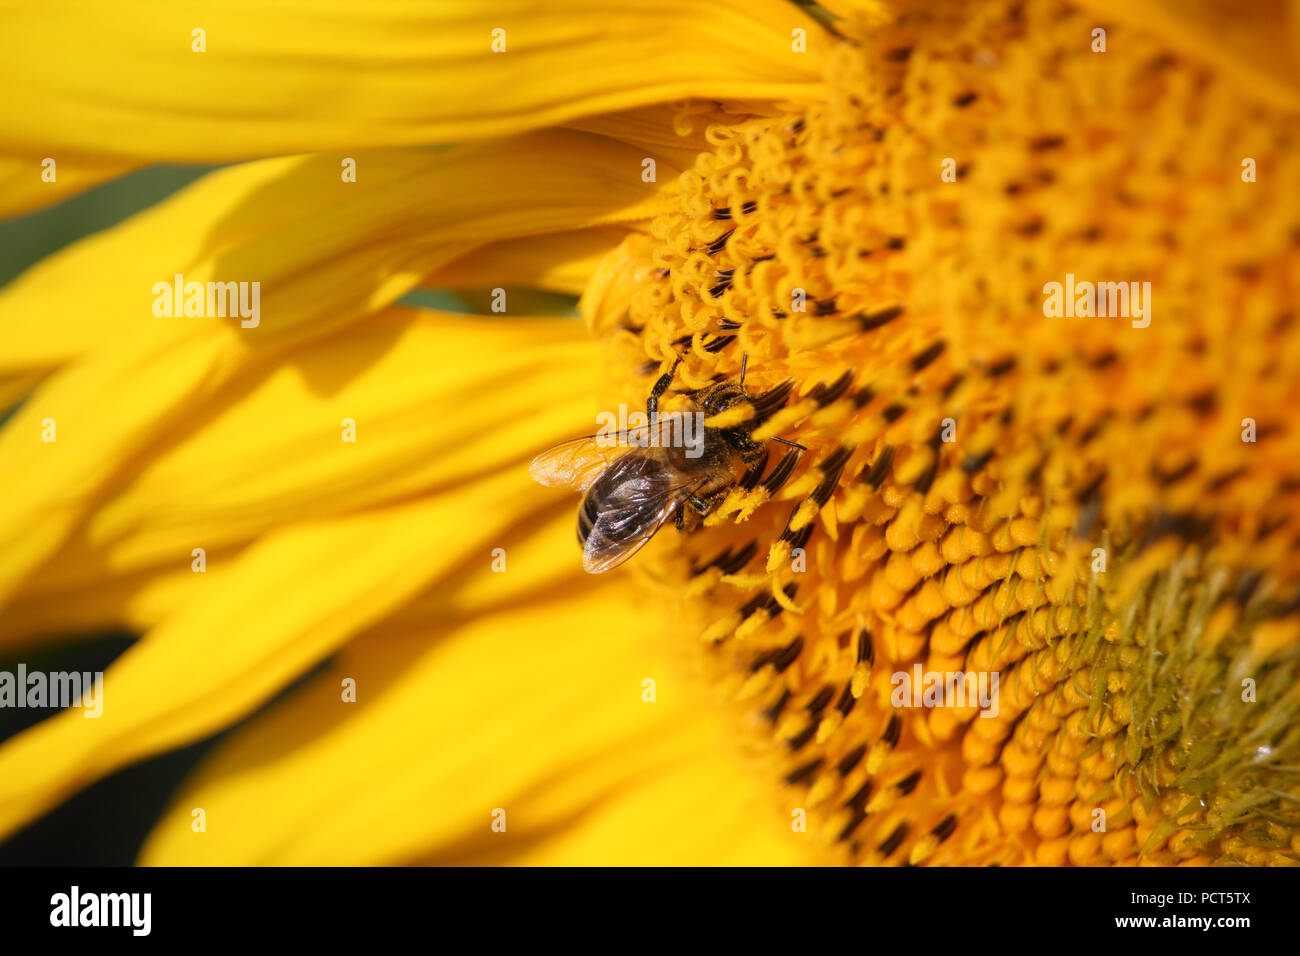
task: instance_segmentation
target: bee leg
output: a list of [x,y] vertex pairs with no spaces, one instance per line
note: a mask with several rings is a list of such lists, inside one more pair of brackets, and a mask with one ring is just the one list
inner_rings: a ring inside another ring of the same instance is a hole
[[668,372],[660,376],[653,387],[647,400],[646,410],[648,421],[655,422],[657,415],[657,409],[659,398],[664,394],[671,382],[677,368],[681,363],[682,359],[679,355]]
[[729,489],[724,489],[707,498],[702,498],[692,493],[686,496],[686,501],[702,516],[706,516],[714,510],[725,498],[728,493]]
[[[675,517],[675,525],[678,531],[685,530],[687,511],[685,505],[689,505],[692,510],[702,517],[712,512],[726,497],[729,489],[724,489],[706,499],[693,493],[687,493],[677,509]],[[699,522],[694,521],[693,526]]]

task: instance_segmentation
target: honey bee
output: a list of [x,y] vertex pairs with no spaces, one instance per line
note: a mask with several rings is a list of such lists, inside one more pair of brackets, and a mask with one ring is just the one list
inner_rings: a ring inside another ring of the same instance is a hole
[[[748,422],[724,428],[702,427],[694,446],[678,440],[665,440],[658,405],[682,360],[678,357],[669,371],[658,378],[646,402],[647,425],[628,428],[615,436],[593,435],[561,443],[538,455],[530,465],[530,476],[542,485],[570,487],[584,492],[578,515],[578,541],[583,550],[584,570],[596,574],[615,568],[633,555],[673,516],[677,530],[684,530],[689,515],[705,516],[717,507],[747,471],[767,458],[766,446],[752,438],[752,432],[775,402],[783,402],[790,386],[778,387],[757,402],[744,389],[745,358],[738,383],[724,382],[684,394],[689,401],[684,413],[702,421],[743,403],[754,403],[757,413]],[[806,447],[783,438],[772,439],[802,452]]]

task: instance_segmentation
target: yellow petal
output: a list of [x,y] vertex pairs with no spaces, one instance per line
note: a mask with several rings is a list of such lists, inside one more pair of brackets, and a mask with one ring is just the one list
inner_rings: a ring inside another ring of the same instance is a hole
[[[289,364],[270,356],[211,397],[200,414],[132,471],[23,591],[55,605],[108,576],[128,576],[145,569],[188,568],[193,547],[211,550],[239,546],[284,524],[373,507],[449,488],[508,467],[523,470],[532,454],[576,433],[582,422],[595,423],[598,352],[577,320],[466,316],[394,306],[356,326],[304,345]],[[356,441],[343,441],[348,426]]]
[[[18,649],[39,645],[43,647],[85,636],[119,630],[142,634],[175,612],[182,604],[201,591],[207,582],[205,577],[192,571],[190,563],[178,561],[170,568],[152,568],[132,573],[102,573],[97,580],[70,585],[52,575],[41,575],[32,581],[33,586],[8,605],[0,616],[0,656],[14,657]],[[211,564],[206,574],[221,575],[226,567],[234,563],[237,552],[214,552],[204,557]],[[52,570],[62,568],[56,563],[51,565]]]
[[[197,274],[197,270],[231,255],[237,248],[260,242],[259,249],[272,250],[291,239],[288,230],[310,224],[334,203],[368,204],[407,179],[428,172],[444,159],[426,151],[390,150],[358,156],[360,174],[356,183],[342,184],[335,164],[322,158],[292,157],[238,165],[213,172],[160,203],[103,232],[86,237],[41,261],[0,291],[0,329],[8,346],[0,354],[0,379],[21,374],[41,376],[67,362],[121,340],[123,333],[146,326],[154,330],[178,323],[152,317],[153,284],[182,272],[189,279],[236,278],[230,275]],[[280,257],[272,257],[245,280],[261,279]],[[366,212],[355,209],[353,226],[360,226]],[[39,324],[29,320],[38,311],[44,318]],[[93,293],[94,308],[87,307]]]
[[[414,0],[228,0],[218,5],[178,0],[123,0],[108,7],[94,0],[66,0],[54,7],[40,2],[8,2],[0,42],[0,87],[15,93],[0,100],[0,147],[18,155],[104,154],[126,159],[225,160],[290,153],[457,141],[564,123],[579,116],[681,98],[784,98],[810,95],[817,83],[817,43],[830,41],[798,7],[780,0],[628,0],[612,5],[596,0],[500,0],[491,4],[451,0],[431,4]],[[807,52],[794,52],[794,29],[807,30]]]
[[653,158],[656,163],[667,162],[681,168],[689,168],[699,153],[712,149],[702,133],[710,122],[733,121],[745,118],[745,112],[731,113],[716,103],[694,101],[689,104],[662,104],[614,113],[580,118],[568,124],[568,128],[591,132],[632,145],[643,151],[645,158]]
[[[664,651],[662,618],[609,584],[477,618],[460,627],[426,629],[404,637],[377,635],[349,647],[317,681],[222,745],[158,824],[141,854],[143,864],[483,863],[784,863],[798,860],[799,841],[779,812],[759,804],[720,730],[701,714],[697,687],[678,675]],[[357,703],[341,703],[340,684],[349,677],[356,681]],[[206,811],[207,832],[192,831],[192,810]],[[644,701],[645,679],[655,680],[655,702]],[[505,832],[491,830],[495,811],[505,814]]]
[[[0,358],[0,377],[45,371],[121,338],[124,331],[180,325],[180,320],[161,322],[152,316],[153,284],[182,273],[187,281],[261,281],[266,322],[296,320],[305,309],[327,317],[372,301],[387,284],[400,283],[386,296],[394,298],[410,288],[411,261],[428,263],[425,273],[487,241],[647,217],[657,212],[656,185],[642,182],[639,151],[608,140],[576,132],[544,132],[496,143],[443,151],[393,150],[357,155],[356,182],[344,182],[336,158],[314,157],[268,160],[220,170],[121,225],[76,243],[32,268],[0,292],[0,330],[8,344]],[[97,309],[86,309],[87,290],[93,290]],[[660,182],[671,181],[676,169],[661,169]],[[42,323],[29,321],[39,311]]]
[[437,270],[425,280],[425,285],[445,289],[475,289],[519,287],[540,289],[576,295],[581,294],[603,256],[627,235],[628,229],[613,226],[570,231],[543,236],[531,236],[489,244],[451,262]]
[[[56,160],[52,157],[44,156],[39,159],[4,156],[0,158],[0,218],[15,216],[64,200],[91,187],[129,172],[136,164],[122,161],[90,160],[67,158]],[[51,168],[46,160],[53,160],[54,164]]]
[[0,835],[7,834],[76,789],[135,760],[202,737],[246,714],[348,639],[376,623],[437,581],[471,565],[490,566],[492,548],[509,545],[511,529],[534,521],[547,505],[523,469],[515,469],[453,492],[378,511],[287,528],[266,537],[243,553],[232,567],[119,658],[105,674],[102,718],[88,720],[79,709],[65,710],[0,746]]
[[[99,316],[121,336],[49,379],[0,431],[0,464],[15,478],[0,501],[0,602],[66,538],[84,512],[90,497],[166,424],[174,424],[255,358],[305,341],[382,307],[406,292],[434,268],[480,243],[500,238],[646,217],[660,206],[653,187],[641,182],[636,150],[589,134],[551,131],[495,143],[421,154],[425,163],[416,175],[383,177],[374,187],[340,183],[328,159],[278,160],[214,173],[236,187],[218,194],[202,218],[172,225],[188,235],[201,234],[200,249],[178,259],[160,250],[162,234],[146,252],[127,240],[96,257],[77,245],[0,295],[0,329],[42,314],[53,327],[64,310],[83,310],[85,290],[94,290]],[[262,320],[254,330],[197,318],[154,319],[149,310],[151,282],[166,281],[173,272],[183,272],[187,281],[261,281]],[[283,177],[319,196],[310,212],[284,207],[273,185]],[[60,297],[54,275],[77,259],[86,267]],[[165,224],[175,213],[179,198],[151,211]],[[41,441],[50,421],[57,425],[57,442]],[[105,396],[113,396],[113,415],[103,415]],[[130,271],[133,281],[124,282],[114,271]]]
[[[618,246],[610,250],[598,264],[579,302],[579,309],[589,329],[597,333],[605,332],[625,319],[634,289],[642,282],[651,279],[650,270],[645,265],[649,250],[654,248],[654,239],[648,235],[633,232],[628,234]],[[630,274],[633,282],[625,281]]]
[[14,407],[39,384],[44,375],[31,371],[14,372],[7,376],[0,378],[0,417]]
[[737,123],[755,116],[773,115],[774,105],[765,101],[729,101],[725,103],[699,100],[679,103],[661,104],[580,118],[567,124],[568,128],[591,132],[639,147],[649,155],[669,155],[677,165],[689,166],[700,152],[712,152],[715,147],[704,134],[710,125]]

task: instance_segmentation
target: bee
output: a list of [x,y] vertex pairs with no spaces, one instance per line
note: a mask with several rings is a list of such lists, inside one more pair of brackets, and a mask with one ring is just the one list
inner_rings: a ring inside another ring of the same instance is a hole
[[[690,514],[703,518],[719,505],[744,474],[767,457],[766,446],[751,437],[760,419],[758,413],[745,423],[722,428],[701,427],[697,444],[661,440],[664,433],[658,411],[659,400],[668,388],[682,359],[678,357],[669,371],[658,378],[646,401],[646,417],[650,424],[618,432],[616,440],[607,435],[592,435],[561,443],[538,455],[530,465],[530,476],[542,485],[570,487],[584,492],[579,509],[577,528],[585,571],[597,574],[621,565],[650,540],[671,517],[678,530],[684,530]],[[760,408],[744,387],[746,355],[738,382],[724,382],[683,394],[688,400],[684,413],[701,422],[745,402],[770,415],[771,407]],[[789,384],[767,395],[783,403]],[[779,437],[776,441],[803,452],[806,447]]]

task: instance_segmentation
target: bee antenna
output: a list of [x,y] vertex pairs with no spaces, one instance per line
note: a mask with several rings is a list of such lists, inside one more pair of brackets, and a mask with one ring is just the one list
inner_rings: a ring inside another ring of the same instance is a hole
[[743,386],[743,384],[745,377],[747,365],[747,353],[742,356],[742,366],[740,376],[739,384]]
[[807,451],[807,447],[798,443],[784,439],[779,437],[773,436],[773,440],[781,443],[801,450],[802,451]]

